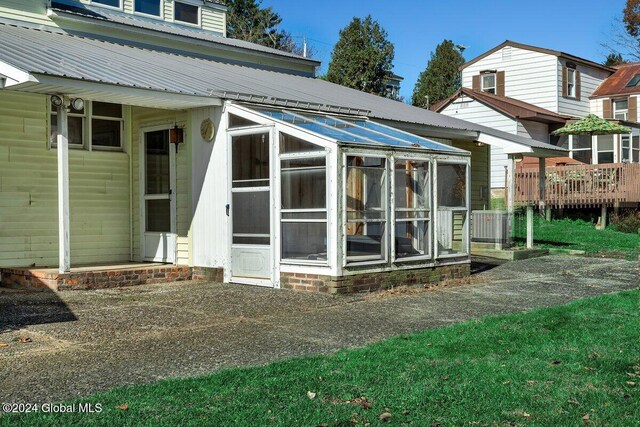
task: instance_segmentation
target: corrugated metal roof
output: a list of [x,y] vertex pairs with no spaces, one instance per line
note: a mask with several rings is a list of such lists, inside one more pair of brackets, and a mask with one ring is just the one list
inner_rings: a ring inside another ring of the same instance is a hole
[[640,75],[640,63],[634,63],[632,64],[627,64],[617,67],[617,71],[612,75],[602,82],[602,84],[593,92],[592,97],[618,95],[640,93],[640,84],[626,87],[635,76]]
[[565,151],[554,146],[408,105],[400,102],[351,89],[322,80],[174,54],[135,47],[63,33],[53,30],[38,29],[0,23],[0,42],[4,48],[0,50],[0,60],[26,72],[36,75],[40,74],[115,85],[207,97],[213,92],[250,94],[267,99],[275,97],[305,103],[323,104],[370,111],[370,118],[463,131],[480,132],[529,147]]

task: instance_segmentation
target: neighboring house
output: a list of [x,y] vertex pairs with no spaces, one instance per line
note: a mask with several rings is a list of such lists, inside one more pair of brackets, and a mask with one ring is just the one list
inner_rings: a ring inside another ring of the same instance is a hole
[[405,79],[404,78],[394,73],[392,73],[390,77],[385,81],[385,89],[387,97],[396,100],[401,100],[400,89],[401,82]]
[[[206,275],[217,280],[286,288],[346,292],[468,274],[470,262],[470,210],[487,207],[489,146],[498,146],[511,155],[558,156],[565,151],[547,144],[336,85],[314,77],[319,62],[253,44],[225,38],[225,7],[214,1],[145,0],[13,1],[0,3],[0,197],[0,265],[3,281],[51,286],[108,286]],[[176,267],[138,266],[107,273],[102,266],[129,262],[157,262]]]
[[[614,135],[593,137],[587,136],[558,138],[550,136],[551,132],[570,121],[593,113],[602,117],[620,120],[623,124],[633,128],[633,142],[640,133],[640,127],[637,123],[637,102],[635,96],[629,94],[638,93],[637,87],[625,87],[636,74],[637,66],[618,70],[567,53],[507,41],[461,66],[463,88],[451,97],[433,106],[432,110],[454,117],[470,121],[507,132],[560,146],[570,151],[570,157],[578,163],[597,164],[633,161],[631,136]],[[491,186],[493,195],[497,197],[503,194],[505,186],[505,169],[509,162],[509,156],[499,148],[491,147]],[[620,78],[625,81],[615,85]]]

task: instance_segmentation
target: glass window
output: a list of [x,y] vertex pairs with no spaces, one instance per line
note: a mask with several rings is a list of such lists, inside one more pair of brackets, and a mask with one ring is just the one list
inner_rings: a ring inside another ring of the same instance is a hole
[[233,213],[232,217],[233,223],[233,244],[243,244],[266,245],[270,244],[270,223],[269,204],[270,193],[269,188],[267,187],[262,190],[232,192]]
[[402,160],[396,160],[394,168],[395,226],[395,253],[396,259],[426,256],[430,256],[430,222],[431,216],[430,205],[430,170],[428,161]]
[[243,187],[250,187],[269,186],[269,139],[268,134],[255,134],[236,137],[233,138],[232,151],[233,163],[232,178],[234,188]]
[[147,132],[145,135],[146,150],[145,163],[145,173],[146,175],[145,194],[149,195],[168,194],[170,190],[170,160],[168,131],[163,131]]
[[[68,126],[68,142],[71,148],[81,148],[84,146],[85,126],[85,109],[76,110],[71,107],[69,109],[67,122]],[[53,109],[50,118],[50,141],[53,148],[57,145],[57,113],[56,109]]]
[[488,74],[482,74],[481,77],[481,89],[482,91],[494,94],[496,93],[496,74],[494,73],[490,73]]
[[92,4],[97,4],[109,6],[116,8],[121,8],[121,0],[92,0]]
[[299,138],[294,137],[287,134],[281,133],[280,136],[280,153],[283,154],[299,153],[304,152],[315,152],[324,151],[323,147],[319,146],[303,140]]
[[640,83],[640,74],[636,74],[627,84],[626,87],[634,87],[639,85]]
[[635,163],[640,163],[640,137],[638,136],[633,136],[632,139],[632,161]]
[[593,159],[592,144],[592,137],[589,135],[575,135],[571,136],[570,135],[572,147],[570,152],[573,159],[581,162],[587,164],[591,164]]
[[627,162],[631,161],[631,139],[629,135],[621,135],[621,161],[623,162]]
[[92,129],[92,147],[101,147],[122,148],[122,130],[123,120],[122,105],[118,104],[99,102],[92,102],[92,118],[91,123]]
[[598,135],[597,138],[597,159],[599,164],[613,163],[615,159],[614,148],[614,135]]
[[229,114],[228,117],[229,122],[228,124],[228,128],[235,128],[240,127],[255,126],[259,124],[239,116],[233,114]]
[[281,193],[283,210],[298,209],[314,209],[319,208],[324,209],[326,206],[326,160],[323,156],[317,158],[286,160],[281,161],[282,186]]
[[627,120],[628,112],[628,100],[626,99],[623,99],[619,100],[614,100],[613,103],[614,114],[614,118],[620,120]]
[[447,164],[439,163],[437,167],[437,194],[438,208],[436,214],[436,232],[438,252],[439,257],[447,256],[464,255],[468,253],[468,241],[467,224],[468,220],[467,203],[467,182],[466,165],[458,164]]
[[386,259],[386,159],[360,156],[347,156],[347,163],[346,200],[347,220],[346,228],[347,250],[347,262],[378,260]]
[[576,73],[575,69],[569,68],[567,68],[567,96],[571,97],[575,97],[576,95],[576,87],[575,89],[576,81],[576,77],[575,73]]
[[176,1],[174,4],[174,20],[182,22],[196,25],[200,25],[200,9],[198,6],[180,2]]
[[161,6],[162,0],[135,0],[134,2],[135,6],[134,10],[137,12],[155,16],[161,16]]

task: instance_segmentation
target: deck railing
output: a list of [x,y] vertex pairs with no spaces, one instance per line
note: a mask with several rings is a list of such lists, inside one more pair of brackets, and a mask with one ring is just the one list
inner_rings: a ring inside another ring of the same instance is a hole
[[[640,203],[640,164],[618,163],[614,164],[558,166],[546,168],[545,205],[553,207],[595,207],[603,205],[618,206],[628,204]],[[515,172],[515,202],[519,204],[536,204],[540,203],[539,171],[535,169],[520,169]]]

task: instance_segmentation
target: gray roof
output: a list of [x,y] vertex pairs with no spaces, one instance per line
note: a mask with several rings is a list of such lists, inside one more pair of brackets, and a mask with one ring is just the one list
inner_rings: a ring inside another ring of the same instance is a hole
[[40,74],[86,81],[173,93],[210,97],[214,92],[216,97],[238,99],[234,94],[246,94],[267,98],[278,98],[307,103],[338,106],[368,111],[371,118],[454,130],[480,132],[530,147],[552,150],[565,151],[555,146],[482,126],[389,99],[351,89],[319,79],[264,70],[233,64],[151,50],[62,33],[57,30],[38,29],[0,23],[0,60],[36,76]]
[[129,26],[146,30],[194,39],[224,46],[290,58],[308,62],[312,65],[320,65],[318,61],[288,52],[236,39],[223,37],[212,33],[194,28],[190,28],[160,21],[155,22],[149,19],[130,14],[126,14],[99,7],[93,7],[78,3],[66,4],[65,0],[59,1],[52,1],[51,10],[59,15],[67,15]]

